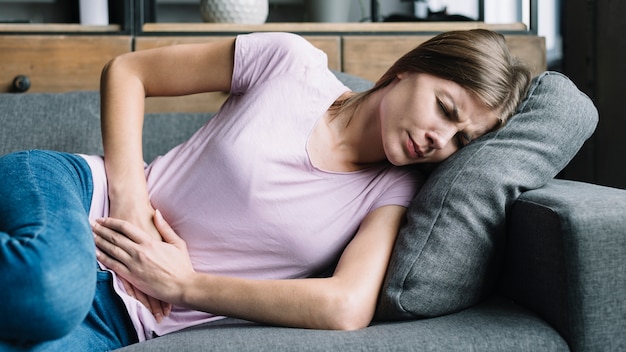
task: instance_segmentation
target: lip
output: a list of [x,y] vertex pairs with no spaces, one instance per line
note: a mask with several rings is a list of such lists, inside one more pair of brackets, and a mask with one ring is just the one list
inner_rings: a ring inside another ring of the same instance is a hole
[[411,137],[409,134],[407,142],[407,148],[409,153],[411,157],[415,159],[422,158],[424,157],[424,154],[419,147]]

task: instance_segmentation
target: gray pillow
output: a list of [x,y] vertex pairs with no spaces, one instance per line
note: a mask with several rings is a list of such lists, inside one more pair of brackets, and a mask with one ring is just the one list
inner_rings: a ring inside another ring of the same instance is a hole
[[459,151],[435,169],[408,209],[408,222],[400,231],[385,280],[377,312],[377,319],[400,319],[434,317],[458,311],[476,303],[490,292],[497,275],[499,249],[503,244],[505,233],[505,216],[509,208],[521,192],[541,187],[567,165],[594,130],[598,120],[597,111],[592,103],[566,76],[553,72],[547,72],[533,80],[527,97],[520,105],[517,112],[503,128],[483,136]]

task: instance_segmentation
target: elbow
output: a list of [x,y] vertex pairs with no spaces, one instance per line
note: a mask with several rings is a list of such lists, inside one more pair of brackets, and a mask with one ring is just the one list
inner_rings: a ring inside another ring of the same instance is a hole
[[106,82],[111,75],[116,71],[118,66],[120,66],[120,61],[121,56],[117,56],[108,61],[104,66],[101,72],[101,77],[100,75],[101,83]]
[[100,91],[105,92],[110,85],[116,75],[116,71],[119,71],[120,61],[120,55],[112,59],[105,64],[101,72],[100,79]]
[[133,84],[134,81],[141,87],[143,87],[143,81],[139,75],[139,73],[132,62],[132,57],[127,53],[115,57],[106,63],[101,71],[100,80],[100,86],[101,92],[105,91],[114,87],[126,87]]
[[345,293],[341,293],[332,298],[332,303],[328,305],[327,316],[327,329],[332,330],[349,331],[358,330],[367,327],[372,321],[375,309],[375,302],[366,302],[358,294]]

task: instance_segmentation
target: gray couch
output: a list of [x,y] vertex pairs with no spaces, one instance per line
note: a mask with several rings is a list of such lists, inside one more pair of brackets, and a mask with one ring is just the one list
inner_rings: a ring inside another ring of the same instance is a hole
[[[496,270],[498,274],[492,285],[468,306],[429,316],[375,321],[369,328],[350,332],[326,331],[273,327],[230,318],[196,327],[121,349],[125,352],[142,351],[338,351],[626,351],[626,191],[586,183],[553,179],[537,189],[523,191],[506,210],[506,240],[502,244]],[[51,94],[0,94],[0,155],[16,150],[37,148],[84,153],[102,153],[99,125],[99,100],[97,92],[71,92]],[[150,114],[145,118],[145,159],[149,161],[186,138],[209,118],[210,114]],[[362,82],[340,74],[343,80],[357,89],[362,88]]]

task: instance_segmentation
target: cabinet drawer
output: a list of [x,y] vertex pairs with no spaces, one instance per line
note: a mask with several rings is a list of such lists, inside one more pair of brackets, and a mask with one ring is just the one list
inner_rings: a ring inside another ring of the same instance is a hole
[[58,92],[80,90],[98,90],[101,71],[103,67],[111,58],[131,50],[131,38],[127,36],[95,36],[87,35],[83,36],[47,35],[21,35],[17,36],[5,35],[0,37],[0,92],[7,92],[12,90],[13,81],[17,75],[24,75],[29,78],[31,85],[27,92]]
[[[227,97],[227,93],[203,93],[194,95],[177,97],[158,97],[148,98],[146,102],[146,112],[216,112]],[[190,43],[206,42],[222,40],[227,36],[167,36],[163,37],[136,37],[135,50],[142,50],[170,45]],[[315,46],[327,54],[329,62],[329,67],[334,70],[341,70],[340,45],[340,38],[337,36],[305,36],[305,38]]]
[[373,81],[377,81],[395,61],[404,54],[430,38],[431,36],[422,35],[408,36],[347,36],[343,37],[343,71],[347,73]]
[[[343,68],[344,72],[375,81],[400,57],[404,54],[430,38],[428,35],[409,35],[405,36],[345,36],[343,40]],[[509,35],[505,36],[507,44],[513,55],[519,58],[528,65],[534,76],[546,70],[547,65],[546,58],[545,38],[541,37],[525,35]]]

